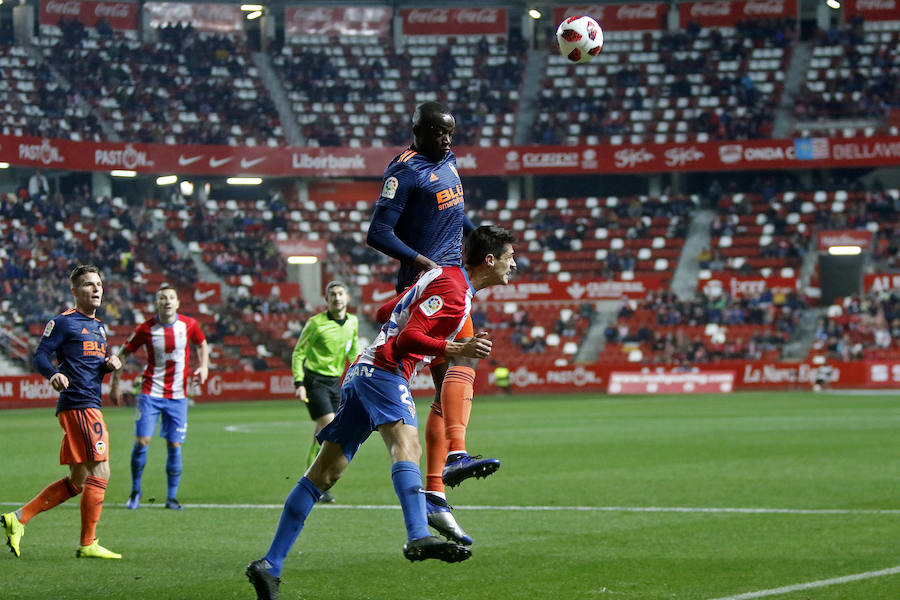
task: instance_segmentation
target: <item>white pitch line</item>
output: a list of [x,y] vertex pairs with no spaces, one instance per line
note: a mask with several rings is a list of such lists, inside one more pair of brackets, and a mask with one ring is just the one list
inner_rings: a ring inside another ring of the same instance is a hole
[[[454,505],[454,508],[463,510],[524,512],[618,512],[707,514],[714,513],[739,514],[775,514],[798,515],[900,515],[900,509],[804,509],[770,508],[686,507],[670,507],[586,506],[535,506],[495,505]],[[282,509],[284,504],[230,504],[199,503],[182,505],[186,508],[227,509]],[[325,509],[400,510],[399,505],[339,504],[324,504]],[[145,502],[141,507],[164,507],[164,502]],[[22,506],[22,502],[0,502],[0,505]],[[124,504],[106,503],[106,506],[124,506]]]
[[717,598],[712,600],[747,600],[790,593],[792,592],[824,587],[891,575],[900,574],[900,566],[896,566],[890,568],[828,579],[797,584],[793,585],[770,589]]

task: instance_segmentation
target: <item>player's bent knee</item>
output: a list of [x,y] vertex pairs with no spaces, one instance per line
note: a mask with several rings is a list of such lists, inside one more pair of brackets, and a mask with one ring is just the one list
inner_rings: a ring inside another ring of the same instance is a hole
[[392,458],[394,462],[407,461],[418,463],[421,459],[422,451],[421,445],[417,436],[398,436],[390,448]]
[[340,445],[326,441],[323,445],[322,449],[307,471],[305,475],[312,483],[322,491],[328,490],[340,479],[349,463]]
[[110,470],[108,461],[103,461],[101,462],[91,462],[87,463],[88,473],[91,476],[107,480],[110,478]]
[[456,366],[467,367],[476,370],[478,365],[479,359],[475,358],[466,357],[460,356],[456,356],[449,359],[450,367]]
[[136,437],[136,443],[141,446],[149,446],[151,442],[152,437]]

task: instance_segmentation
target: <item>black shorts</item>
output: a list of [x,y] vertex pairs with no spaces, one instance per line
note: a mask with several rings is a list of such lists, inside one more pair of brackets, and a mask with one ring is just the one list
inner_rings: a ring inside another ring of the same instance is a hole
[[307,395],[307,406],[311,419],[315,420],[324,415],[336,412],[340,404],[340,377],[332,377],[306,371],[304,381],[304,385]]

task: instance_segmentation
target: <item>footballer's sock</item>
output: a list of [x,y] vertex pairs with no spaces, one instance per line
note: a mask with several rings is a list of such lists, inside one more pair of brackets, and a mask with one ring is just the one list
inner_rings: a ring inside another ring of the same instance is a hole
[[430,535],[427,524],[426,506],[421,473],[418,465],[409,461],[400,461],[392,464],[391,472],[393,485],[400,502],[409,540],[419,539]]
[[21,513],[17,517],[20,522],[24,525],[37,514],[55,507],[80,493],[82,491],[67,477],[49,485],[24,506],[20,509]]
[[318,440],[314,436],[312,444],[309,448],[307,458],[306,467],[309,468],[315,459],[318,454],[320,447]]
[[96,527],[102,511],[105,494],[107,486],[107,480],[92,476],[88,476],[85,483],[81,500],[81,546],[91,545],[96,538]]
[[441,402],[448,448],[448,452],[465,452],[466,448],[465,440],[468,421],[471,410],[475,372],[473,368],[462,366],[452,366],[448,370],[443,381],[441,392]]
[[426,449],[426,491],[444,492],[445,488],[442,479],[442,472],[445,465],[448,445],[445,435],[444,423],[439,404],[433,403],[427,418],[425,431]]
[[264,558],[271,564],[270,573],[276,577],[280,577],[283,564],[292,546],[301,532],[307,517],[323,493],[304,475],[286,498],[284,508],[276,532],[269,549]]
[[142,475],[147,459],[148,446],[139,444],[135,442],[131,455],[132,487],[132,491],[140,491]]
[[182,471],[182,450],[181,446],[167,446],[167,453],[166,471],[167,475],[167,499],[173,499],[177,498],[177,492]]

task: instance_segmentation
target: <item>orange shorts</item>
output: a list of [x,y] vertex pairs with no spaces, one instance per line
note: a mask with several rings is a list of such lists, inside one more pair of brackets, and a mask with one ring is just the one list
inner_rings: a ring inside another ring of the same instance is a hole
[[64,465],[77,464],[93,461],[99,462],[108,461],[109,451],[108,431],[101,410],[94,408],[76,409],[63,411],[58,414],[58,420],[64,432],[60,452],[60,464]]
[[[470,314],[469,315],[455,339],[456,340],[471,338],[475,336],[473,321]],[[442,356],[440,357],[435,357],[430,363],[434,365],[441,364],[447,360]]]

